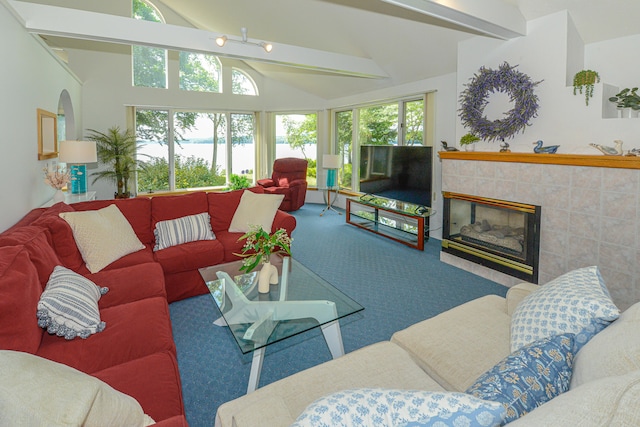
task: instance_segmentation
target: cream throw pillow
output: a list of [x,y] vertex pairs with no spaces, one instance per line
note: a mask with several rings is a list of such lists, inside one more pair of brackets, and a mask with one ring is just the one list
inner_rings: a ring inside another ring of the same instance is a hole
[[145,247],[139,240],[130,224],[116,205],[110,205],[100,210],[79,212],[65,212],[59,214],[71,227],[75,241],[90,273],[96,273],[111,263],[128,254],[139,251]]
[[147,426],[154,423],[135,399],[118,391],[96,378],[65,365],[26,353],[0,349],[0,363],[3,373],[0,385],[0,425],[23,426],[133,426]]
[[232,219],[229,229],[230,232],[248,232],[251,225],[261,226],[266,232],[270,233],[276,213],[285,195],[258,194],[245,190]]

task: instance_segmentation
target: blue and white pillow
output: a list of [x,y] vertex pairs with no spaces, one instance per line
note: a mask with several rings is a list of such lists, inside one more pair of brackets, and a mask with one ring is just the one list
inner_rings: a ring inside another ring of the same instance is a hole
[[575,334],[576,353],[591,338],[620,316],[620,311],[611,300],[609,293],[597,267],[593,266],[575,270],[567,273],[542,286],[522,300],[515,309],[511,321],[511,352],[515,351],[524,346],[540,339],[560,334],[570,333]]
[[567,334],[541,340],[527,346],[511,354],[478,378],[474,384],[465,391],[480,399],[501,403],[506,410],[505,424],[515,420],[558,395],[568,390],[572,374],[574,338],[573,334]]
[[364,388],[340,391],[321,398],[308,406],[291,427],[307,427],[330,426],[335,427],[358,426],[394,427],[407,426],[453,426],[478,427],[499,426],[505,415],[505,408],[498,402],[489,402],[478,399],[468,394],[452,392],[434,392],[415,390],[401,390]]
[[92,334],[103,331],[106,326],[105,322],[101,321],[98,306],[98,301],[102,295],[106,294],[109,289],[105,287],[101,288],[88,279],[62,266],[56,266],[51,275],[37,305],[37,317],[39,326],[46,329],[48,333],[58,335],[70,341],[77,336],[86,339]]
[[202,240],[215,240],[215,235],[212,231],[209,214],[205,212],[200,214],[186,216],[172,220],[160,221],[156,223],[154,232],[156,244],[153,250],[156,251],[184,243]]

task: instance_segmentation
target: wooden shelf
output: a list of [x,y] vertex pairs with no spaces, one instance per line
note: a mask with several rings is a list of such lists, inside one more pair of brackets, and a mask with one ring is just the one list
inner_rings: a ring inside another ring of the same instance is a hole
[[640,157],[634,156],[616,156],[594,155],[562,154],[511,153],[489,152],[475,151],[471,152],[463,151],[442,151],[438,153],[441,159],[504,162],[547,164],[614,168],[633,169],[640,169]]

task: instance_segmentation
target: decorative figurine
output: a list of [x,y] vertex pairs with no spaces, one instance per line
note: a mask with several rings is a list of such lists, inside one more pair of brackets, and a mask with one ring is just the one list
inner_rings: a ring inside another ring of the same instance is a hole
[[556,152],[559,147],[559,145],[547,146],[543,147],[543,141],[541,140],[537,140],[539,141],[532,143],[537,145],[535,146],[533,150],[535,153],[545,153],[552,154],[556,153]]
[[626,156],[640,156],[640,149],[638,148],[633,148],[627,152]]
[[501,145],[499,146],[501,147],[499,152],[504,153],[510,153],[511,151],[509,148],[509,144],[506,142],[502,141]]
[[460,151],[457,148],[453,147],[449,147],[447,142],[445,141],[441,141],[442,146],[444,151]]
[[623,154],[622,146],[623,142],[622,140],[614,140],[615,147],[600,145],[601,144],[590,143],[589,145],[599,150],[605,155],[613,155],[617,156]]

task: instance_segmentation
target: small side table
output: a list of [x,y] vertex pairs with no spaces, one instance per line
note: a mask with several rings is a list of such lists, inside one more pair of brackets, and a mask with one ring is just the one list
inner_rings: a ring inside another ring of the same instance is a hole
[[[320,214],[320,216],[324,216],[322,215],[329,210],[331,210],[335,212],[339,215],[343,214],[334,208],[333,206],[337,199],[339,194],[339,186],[334,187],[329,187],[319,188],[323,193],[323,198],[326,205]],[[331,198],[331,193],[334,193],[334,199]]]

